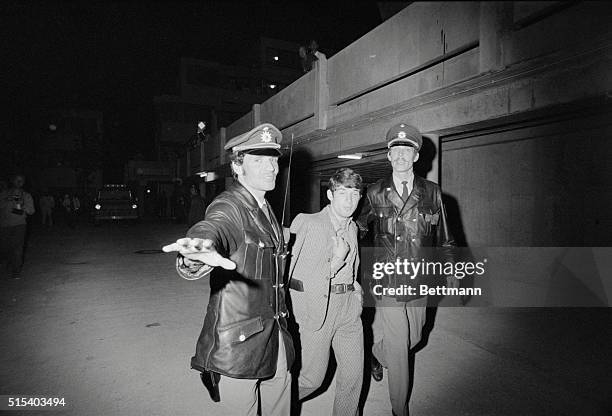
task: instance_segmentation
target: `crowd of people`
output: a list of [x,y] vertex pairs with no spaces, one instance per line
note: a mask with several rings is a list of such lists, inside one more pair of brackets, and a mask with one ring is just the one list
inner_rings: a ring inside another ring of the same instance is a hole
[[204,198],[201,194],[198,184],[193,183],[189,185],[187,193],[183,186],[177,184],[170,195],[166,194],[163,189],[158,192],[153,211],[155,216],[162,219],[171,219],[180,224],[187,224],[189,227],[204,218],[206,207],[212,198]]
[[47,228],[51,228],[57,225],[64,225],[73,228],[79,223],[81,215],[84,215],[84,211],[82,208],[81,198],[75,193],[70,193],[60,192],[54,193],[44,190],[38,198],[37,204],[39,209],[40,224]]
[[[89,220],[90,208],[95,198],[85,193],[81,196],[76,192],[57,191],[53,192],[46,188],[38,195],[33,195],[25,190],[26,178],[24,174],[15,174],[9,178],[8,182],[0,181],[0,261],[6,264],[9,275],[16,279],[20,278],[30,217],[34,217],[34,224],[46,229],[76,228],[79,224]],[[177,186],[168,198],[161,190],[155,202],[151,216],[163,219],[172,219],[178,223],[191,226],[204,218],[207,203],[200,194],[200,190],[196,183],[189,186],[189,196],[184,192],[182,186]]]

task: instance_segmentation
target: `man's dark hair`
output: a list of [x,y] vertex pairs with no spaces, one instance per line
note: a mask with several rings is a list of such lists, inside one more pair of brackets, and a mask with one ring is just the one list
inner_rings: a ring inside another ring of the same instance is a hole
[[333,192],[342,185],[346,188],[351,188],[359,190],[361,193],[363,185],[363,181],[361,176],[353,170],[349,168],[341,168],[332,175],[329,180],[328,189]]
[[[237,151],[239,152],[231,152],[229,156],[230,161],[230,165],[234,164],[240,167],[243,163],[246,152],[242,151]],[[232,166],[231,168],[232,176],[236,179],[237,179],[237,175]]]

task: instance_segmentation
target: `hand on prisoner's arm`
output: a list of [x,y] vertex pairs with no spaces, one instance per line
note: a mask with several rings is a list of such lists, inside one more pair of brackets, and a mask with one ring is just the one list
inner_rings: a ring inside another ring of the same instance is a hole
[[220,255],[215,248],[212,240],[197,238],[182,238],[171,244],[163,247],[163,252],[171,252],[176,251],[187,259],[184,263],[186,267],[191,268],[195,267],[197,262],[213,267],[219,266],[228,270],[234,270],[236,266],[234,262]]

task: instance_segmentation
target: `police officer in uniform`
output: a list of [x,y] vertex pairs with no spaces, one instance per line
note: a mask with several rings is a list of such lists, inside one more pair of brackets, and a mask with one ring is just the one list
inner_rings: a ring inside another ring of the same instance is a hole
[[289,371],[294,359],[293,343],[287,328],[287,313],[283,275],[286,252],[283,231],[265,198],[266,191],[274,190],[280,153],[281,132],[272,124],[263,124],[233,139],[225,145],[225,150],[231,150],[231,166],[236,182],[212,202],[208,208],[204,219],[189,229],[187,237],[165,247],[163,251],[178,251],[177,272],[186,279],[196,279],[206,275],[210,276],[211,293],[203,326],[190,367],[199,371],[214,400],[220,400],[217,414],[236,415],[257,415],[259,406],[263,415],[288,416],[290,412],[291,378]]
[[[422,136],[416,128],[406,123],[401,123],[390,128],[386,136],[388,151],[387,157],[393,168],[393,174],[368,186],[367,195],[358,223],[363,231],[369,231],[374,246],[378,251],[376,261],[394,262],[398,259],[421,259],[424,247],[436,247],[441,261],[452,261],[452,249],[454,242],[449,230],[439,186],[414,174],[412,165],[419,159],[419,151],[422,145]],[[419,295],[417,290],[417,295],[381,296],[376,297],[376,310],[373,324],[372,375],[377,382],[383,378],[382,366],[388,368],[388,382],[393,413],[398,416],[408,415],[410,377],[409,358],[410,349],[420,342],[425,319],[427,298]],[[411,280],[407,275],[391,274],[381,281],[383,287],[399,288],[406,284],[414,286],[418,279]],[[447,284],[456,285],[456,279],[450,277]]]

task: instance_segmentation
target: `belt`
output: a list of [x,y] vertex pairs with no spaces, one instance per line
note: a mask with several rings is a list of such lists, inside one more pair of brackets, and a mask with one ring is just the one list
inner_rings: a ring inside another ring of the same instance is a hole
[[344,284],[331,284],[331,290],[330,288],[331,293],[336,294],[342,294],[348,292],[355,291],[354,284],[348,284],[342,283]]

